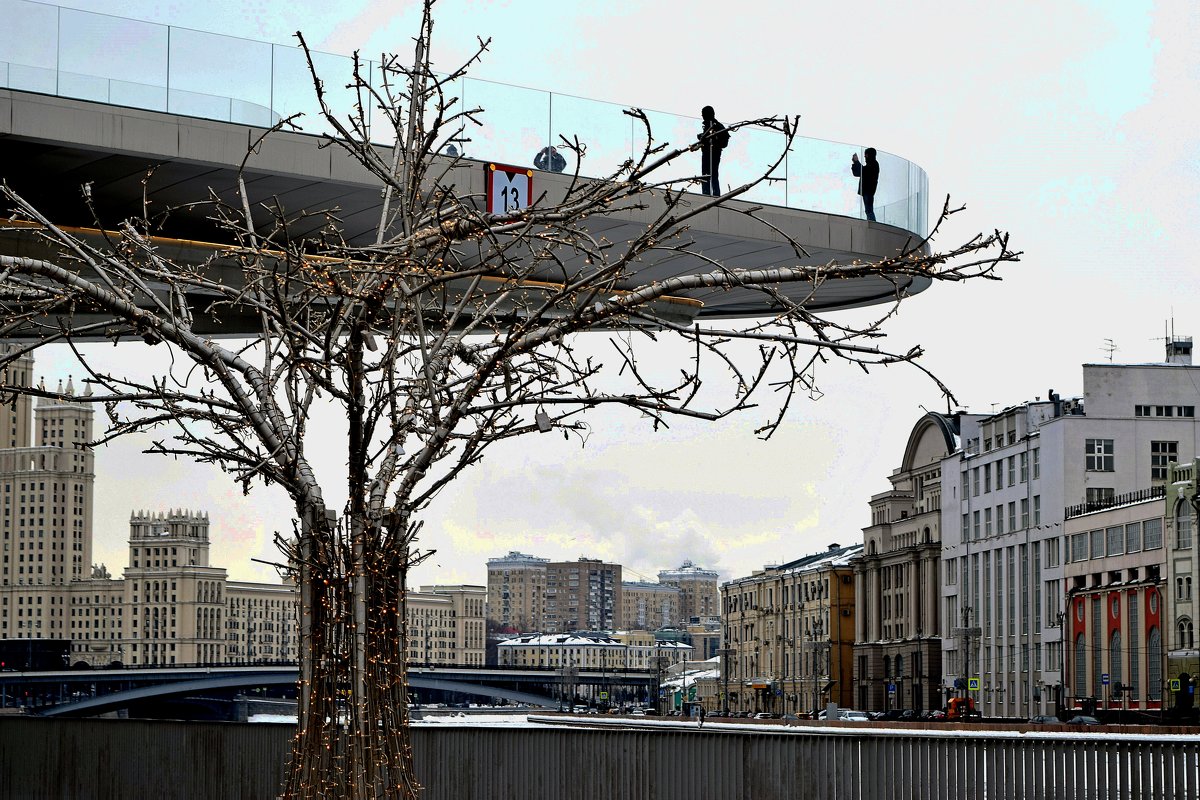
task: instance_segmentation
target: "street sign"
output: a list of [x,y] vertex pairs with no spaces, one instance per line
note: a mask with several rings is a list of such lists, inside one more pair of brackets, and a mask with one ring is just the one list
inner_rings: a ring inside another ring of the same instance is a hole
[[1175,692],[1180,691],[1181,685],[1180,679],[1176,678],[1174,679],[1170,679],[1169,684],[1170,691]]
[[895,693],[896,689],[896,684],[889,682],[887,685],[887,689],[888,693]]
[[980,687],[980,679],[977,677],[973,677],[968,679],[968,691],[979,691]]
[[533,189],[533,171],[527,168],[491,163],[486,166],[486,209],[488,213],[505,214],[523,210],[529,206]]
[[1101,679],[1102,685],[1109,686],[1110,678],[1109,673],[1104,673],[1101,675]]
[[609,696],[609,693],[605,691],[601,691],[599,694],[600,699],[605,700],[607,700]]

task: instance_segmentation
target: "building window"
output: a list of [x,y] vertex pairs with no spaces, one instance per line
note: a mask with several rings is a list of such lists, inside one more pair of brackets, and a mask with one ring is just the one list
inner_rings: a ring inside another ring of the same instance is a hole
[[1033,523],[1036,527],[1041,525],[1041,507],[1040,496],[1033,496]]
[[1142,522],[1143,530],[1143,541],[1142,545],[1144,550],[1150,550],[1157,549],[1162,547],[1162,519],[1149,519]]
[[1191,600],[1192,592],[1192,578],[1190,575],[1176,576],[1177,601]]
[[1178,462],[1178,443],[1174,441],[1151,441],[1151,480],[1168,480],[1168,463]]
[[1075,657],[1074,661],[1075,671],[1074,682],[1077,696],[1082,696],[1086,689],[1087,672],[1086,657],[1086,647],[1084,635],[1081,633],[1076,637],[1075,646]]
[[1177,648],[1182,649],[1194,649],[1193,623],[1187,618],[1181,618],[1177,624],[1177,630],[1178,638],[1176,644]]
[[1140,663],[1141,655],[1139,648],[1140,641],[1138,595],[1130,593],[1129,597],[1127,617],[1129,636],[1130,666],[1128,688],[1130,698],[1135,700],[1139,698]]
[[1160,629],[1154,626],[1149,632],[1148,637],[1147,658],[1148,674],[1147,695],[1148,699],[1153,701],[1161,699],[1162,681],[1162,647]]
[[1071,536],[1070,541],[1071,546],[1070,555],[1070,561],[1074,563],[1088,560],[1088,533],[1079,533]]
[[1178,502],[1176,508],[1176,549],[1190,549],[1192,544],[1193,510],[1190,502],[1185,499]]
[[1122,658],[1122,643],[1120,630],[1115,630],[1110,637],[1109,664],[1109,676],[1110,686],[1120,686],[1123,681]]
[[1024,498],[1020,500],[1021,514],[1021,527],[1025,528],[1029,527],[1029,500]]
[[992,511],[991,507],[984,510],[984,532],[985,536],[991,536],[993,532]]
[[1096,506],[1101,505],[1112,500],[1114,496],[1114,489],[1105,487],[1090,487],[1086,489],[1085,497],[1085,501],[1088,506]]
[[1114,472],[1114,439],[1085,439],[1085,470],[1091,472]]
[[1016,504],[1015,502],[1008,502],[1008,527],[1010,532],[1017,529]]
[[1007,460],[1008,484],[1010,487],[1016,484],[1016,460],[1015,456],[1009,456]]
[[1140,522],[1130,523],[1125,525],[1125,552],[1130,554],[1140,552],[1142,548],[1141,543],[1142,524]]
[[980,492],[980,468],[977,467],[972,470],[972,496],[978,496]]
[[990,493],[992,490],[992,464],[986,464],[983,466],[984,486],[983,493]]
[[1032,476],[1035,480],[1040,478],[1040,448],[1032,448]]
[[1124,527],[1119,525],[1110,527],[1106,529],[1106,555],[1111,556],[1124,554]]
[[976,541],[980,538],[981,530],[981,525],[980,521],[981,517],[981,513],[977,510],[973,512],[973,537]]
[[1025,484],[1028,480],[1028,453],[1023,452],[1019,454],[1020,470],[1020,482]]

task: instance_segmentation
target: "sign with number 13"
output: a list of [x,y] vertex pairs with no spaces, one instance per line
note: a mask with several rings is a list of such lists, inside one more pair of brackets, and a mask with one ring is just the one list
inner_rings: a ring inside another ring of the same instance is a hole
[[532,182],[533,171],[527,168],[492,163],[486,165],[486,184],[487,212],[499,214],[511,213],[525,209],[530,203],[533,189]]

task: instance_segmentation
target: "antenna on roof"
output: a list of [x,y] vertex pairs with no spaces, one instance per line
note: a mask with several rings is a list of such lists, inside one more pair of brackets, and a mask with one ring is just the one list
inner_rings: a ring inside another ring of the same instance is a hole
[[1101,349],[1106,352],[1110,363],[1113,361],[1113,353],[1119,348],[1111,338],[1107,338],[1103,341],[1105,342]]

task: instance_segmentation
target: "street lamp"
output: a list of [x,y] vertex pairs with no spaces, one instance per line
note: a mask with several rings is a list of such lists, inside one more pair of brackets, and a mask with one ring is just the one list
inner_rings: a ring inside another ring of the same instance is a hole
[[729,713],[729,697],[728,693],[729,671],[729,665],[730,657],[736,652],[731,648],[725,647],[718,650],[718,654],[722,657],[722,670],[721,670],[723,685],[723,703],[722,716],[728,717]]

